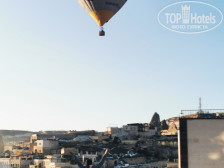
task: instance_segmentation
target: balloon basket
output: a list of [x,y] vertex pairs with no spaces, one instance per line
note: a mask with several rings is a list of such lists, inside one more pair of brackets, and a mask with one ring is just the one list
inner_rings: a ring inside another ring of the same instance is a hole
[[105,31],[104,31],[102,26],[100,27],[99,36],[105,36]]
[[99,31],[99,36],[105,36],[105,32],[106,31],[103,30]]

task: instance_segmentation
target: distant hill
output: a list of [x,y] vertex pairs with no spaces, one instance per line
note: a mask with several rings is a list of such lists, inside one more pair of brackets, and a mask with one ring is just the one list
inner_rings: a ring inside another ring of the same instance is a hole
[[10,136],[21,135],[28,134],[33,133],[31,134],[35,133],[30,131],[16,130],[0,130],[0,135],[5,136]]

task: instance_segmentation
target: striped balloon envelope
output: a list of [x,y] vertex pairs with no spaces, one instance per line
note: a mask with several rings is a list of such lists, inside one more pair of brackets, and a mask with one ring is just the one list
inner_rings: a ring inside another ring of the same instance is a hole
[[[113,17],[123,6],[126,2],[128,0],[78,0],[78,1],[80,4],[89,14],[97,23],[100,27],[101,27]],[[104,32],[102,28],[99,35],[103,36],[104,34]]]

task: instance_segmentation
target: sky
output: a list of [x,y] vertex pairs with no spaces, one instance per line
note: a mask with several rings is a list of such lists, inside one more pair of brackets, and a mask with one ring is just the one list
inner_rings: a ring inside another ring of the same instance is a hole
[[[209,32],[197,34],[183,34],[170,31],[161,26],[157,19],[158,14],[162,8],[179,1],[171,0],[129,0],[124,6],[104,27],[106,33],[105,37],[98,37],[99,26],[80,6],[76,0],[0,0],[0,110],[1,116],[0,129],[28,130],[32,131],[45,130],[92,130],[105,131],[108,126],[121,126],[130,123],[149,123],[154,112],[159,113],[161,120],[180,115],[181,110],[198,109],[198,98],[202,97],[202,108],[224,108],[224,80],[223,76],[224,70],[224,46],[224,24]],[[219,0],[203,0],[224,12],[224,4]]]

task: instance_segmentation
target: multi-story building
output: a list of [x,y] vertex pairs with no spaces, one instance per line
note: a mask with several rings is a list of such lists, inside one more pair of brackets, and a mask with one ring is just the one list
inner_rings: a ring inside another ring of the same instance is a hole
[[78,168],[78,165],[73,165],[69,163],[64,163],[59,161],[57,162],[52,162],[51,159],[34,159],[34,163],[29,166],[29,168]]
[[31,165],[32,161],[32,157],[28,155],[26,156],[22,156],[12,155],[11,157],[7,158],[0,158],[0,167],[3,168],[28,168],[29,166],[30,163]]
[[10,158],[0,158],[0,167],[3,168],[11,168],[11,165]]
[[36,146],[33,147],[33,153],[39,153],[48,154],[52,154],[53,149],[54,150],[57,150],[59,146],[59,142],[55,140],[37,140],[36,142]]
[[119,128],[117,127],[108,127],[106,131],[109,135],[115,134],[115,133],[119,132]]
[[124,131],[130,132],[131,133],[144,132],[144,128],[145,128],[143,124],[135,123],[133,124],[128,124],[123,126]]
[[97,157],[98,155],[102,155],[101,151],[102,152],[99,148],[89,147],[81,146],[83,147],[79,147],[79,155],[83,162],[84,162],[85,159],[90,159],[93,161],[91,162],[95,162],[97,161]]

